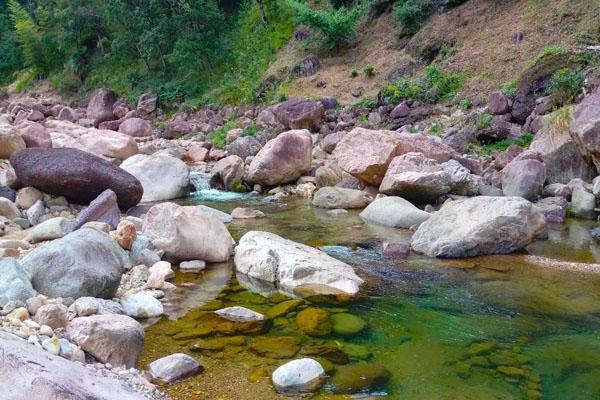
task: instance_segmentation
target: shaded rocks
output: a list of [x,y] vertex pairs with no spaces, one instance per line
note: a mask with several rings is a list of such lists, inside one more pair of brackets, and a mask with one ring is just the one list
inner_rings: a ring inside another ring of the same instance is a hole
[[515,160],[509,163],[502,171],[502,188],[505,196],[513,196],[522,197],[528,200],[533,201],[537,200],[540,196],[546,179],[546,168],[544,163],[534,159],[525,159],[521,160]]
[[254,156],[261,150],[262,146],[261,142],[256,138],[252,136],[243,136],[236,139],[226,146],[226,150],[229,155],[235,155],[239,157],[244,161],[247,157]]
[[159,359],[154,361],[148,365],[148,371],[154,380],[170,383],[188,378],[201,372],[203,368],[193,357],[182,353],[176,353]]
[[120,132],[131,137],[147,137],[152,135],[152,126],[149,121],[145,120],[141,118],[129,118],[122,122],[119,126],[119,132]]
[[587,159],[593,162],[597,169],[600,169],[600,88],[598,88],[592,93],[583,99],[583,101],[574,108],[570,128],[571,135],[581,153]]
[[273,112],[280,123],[288,129],[307,129],[315,131],[319,129],[325,110],[324,105],[319,101],[307,99],[292,99],[279,104],[274,108]]
[[110,363],[115,366],[123,365],[129,368],[135,367],[138,357],[143,345],[144,337],[144,329],[136,320],[124,315],[111,314],[113,315],[96,315],[85,317],[79,317],[72,320],[67,329],[67,333],[71,340],[102,363]]
[[366,209],[361,212],[360,217],[367,222],[395,228],[399,228],[408,229],[412,227],[418,226],[429,218],[431,214],[421,210],[408,201],[400,197],[389,196],[376,199]]
[[26,148],[26,144],[22,137],[14,132],[13,130],[0,130],[0,158],[4,159],[8,159],[13,153],[17,152]]
[[527,200],[517,197],[495,197],[481,196],[447,203],[430,218],[419,226],[411,241],[411,249],[432,257],[453,258],[471,257],[484,254],[504,254],[513,252],[522,248],[535,241],[544,230],[545,226],[544,218],[537,208]]
[[563,197],[547,197],[542,199],[535,203],[535,205],[541,212],[545,219],[546,223],[560,224],[564,222],[567,214],[568,204],[567,200]]
[[189,180],[189,170],[186,164],[177,158],[161,154],[146,155],[142,154],[138,154],[125,160],[121,165],[122,169],[132,175],[140,181],[143,188],[143,195],[140,201],[147,202],[174,199],[188,194]]
[[317,249],[301,244],[290,241],[268,232],[250,231],[241,238],[235,253],[235,262],[237,271],[250,277],[260,280],[274,283],[283,290],[292,291],[304,289],[311,289],[324,294],[346,294],[353,295],[357,293],[363,281],[354,272],[350,266],[333,258]]
[[35,314],[35,320],[38,324],[43,325],[47,325],[53,329],[64,328],[67,326],[68,322],[67,307],[62,304],[55,304],[52,303],[43,305],[39,308]]
[[39,147],[46,148],[52,148],[52,140],[46,128],[41,124],[30,121],[23,121],[13,127],[14,131],[15,129],[25,142],[27,148]]
[[215,164],[211,170],[209,181],[212,187],[222,190],[231,190],[238,191],[243,188],[242,180],[244,173],[244,163],[243,159],[236,155],[231,155],[220,160]]
[[36,292],[33,288],[27,274],[24,269],[15,259],[9,258],[2,258],[0,261],[0,306],[3,306],[10,301],[15,300],[24,301],[36,295]]
[[364,208],[372,201],[372,197],[363,191],[338,187],[322,187],[314,193],[312,204],[317,207],[331,209],[345,209]]
[[110,189],[116,193],[119,206],[126,209],[137,204],[142,197],[143,189],[139,181],[132,175],[109,162],[91,154],[75,149],[68,148],[54,149],[33,148],[23,150],[16,153],[11,157],[11,163],[21,184],[25,186],[32,186],[46,193],[66,197],[72,202],[83,204],[88,204],[105,190]]
[[305,358],[291,361],[281,366],[274,371],[272,375],[272,381],[275,388],[278,392],[287,395],[291,395],[315,392],[321,387],[325,380],[325,372],[322,366],[315,360],[308,358]]
[[510,112],[510,100],[500,92],[492,92],[489,97],[488,104],[488,111],[493,115],[501,115]]
[[113,109],[114,104],[116,101],[116,95],[112,91],[102,88],[94,93],[88,104],[86,115],[87,118],[94,121],[94,125],[97,126],[102,122],[107,121],[114,120]]
[[210,262],[222,262],[228,260],[232,252],[234,242],[225,225],[219,218],[205,211],[201,207],[187,206],[182,207],[172,203],[164,203],[153,206],[147,213],[144,220],[143,232],[152,242],[155,248],[162,250],[168,258],[181,261],[198,259]]
[[137,392],[128,385],[117,379],[109,378],[92,368],[87,368],[83,365],[49,353],[9,333],[0,332],[0,351],[4,356],[4,360],[10,360],[10,367],[5,363],[1,369],[4,382],[11,382],[0,386],[0,398],[17,400],[32,399],[86,399],[109,400],[113,399],[128,400],[143,400],[148,398],[143,394]]
[[26,255],[21,261],[23,267],[31,277],[33,287],[41,293],[51,297],[68,297],[77,298],[87,296],[106,298],[113,297],[118,287],[122,273],[128,261],[125,253],[109,236],[94,229],[84,228],[69,234],[62,238],[43,244]]
[[572,193],[571,204],[570,212],[573,216],[585,219],[595,219],[598,213],[595,211],[596,205],[596,198],[593,193],[590,192],[585,188],[581,185],[576,185],[573,189]]
[[250,182],[266,186],[272,186],[292,182],[296,180],[301,176],[310,171],[312,159],[312,139],[310,133],[306,130],[292,130],[281,134],[267,143],[252,160],[249,166],[246,179]]
[[139,97],[137,107],[137,111],[138,111],[144,114],[150,114],[155,111],[157,107],[158,97],[155,93],[151,92],[146,92]]

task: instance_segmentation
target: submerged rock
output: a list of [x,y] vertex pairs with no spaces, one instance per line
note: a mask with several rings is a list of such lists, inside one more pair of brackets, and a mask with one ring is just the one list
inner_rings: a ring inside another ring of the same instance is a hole
[[353,295],[357,293],[363,281],[354,272],[351,266],[335,259],[317,249],[282,238],[272,233],[256,231],[250,231],[241,238],[235,253],[235,263],[238,272],[260,280],[275,283],[280,289],[292,291],[302,289],[311,290],[323,294],[346,294]]
[[408,229],[414,226],[418,226],[425,221],[430,218],[431,214],[419,209],[408,201],[400,197],[390,196],[377,199],[361,212],[360,217],[367,222],[395,228],[399,228]]
[[411,249],[432,257],[453,258],[471,257],[486,254],[502,254],[514,252],[526,246],[534,241],[543,233],[545,226],[544,218],[537,208],[527,200],[516,197],[494,197],[482,196],[447,203],[430,218],[418,227],[411,241]]
[[336,367],[336,371],[332,379],[333,391],[336,393],[351,394],[379,388],[387,383],[390,377],[390,373],[385,367],[374,364],[367,364],[359,363],[340,366]]
[[202,371],[203,367],[191,356],[181,353],[176,353],[156,360],[149,364],[148,371],[154,380],[170,383],[184,379],[195,375]]
[[363,331],[366,327],[366,322],[360,318],[354,315],[347,313],[336,313],[331,316],[332,328],[334,334],[342,336],[353,336]]
[[323,187],[315,192],[312,202],[313,205],[317,207],[331,209],[348,209],[363,208],[367,206],[373,198],[363,191],[338,187]]
[[332,325],[328,313],[324,310],[314,307],[310,307],[303,310],[297,314],[296,321],[299,329],[304,333],[311,336],[321,337],[325,337],[330,335],[332,329]]

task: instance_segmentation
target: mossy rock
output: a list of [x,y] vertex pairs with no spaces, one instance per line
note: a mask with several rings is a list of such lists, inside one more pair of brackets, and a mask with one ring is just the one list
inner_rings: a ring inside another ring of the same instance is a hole
[[326,374],[330,375],[334,372],[336,368],[334,364],[330,361],[324,358],[320,357],[310,357],[312,358],[320,364],[323,368]]
[[296,321],[299,329],[304,333],[311,336],[321,337],[325,337],[331,334],[332,327],[329,315],[325,310],[314,307],[308,307],[297,314]]
[[352,364],[336,367],[336,371],[332,379],[333,393],[350,394],[371,390],[379,389],[387,383],[390,377],[389,371],[385,367],[375,364],[363,363]]
[[286,359],[293,358],[300,349],[299,338],[288,336],[281,336],[279,337],[259,337],[252,340],[248,347],[248,350],[257,355],[268,358],[279,359]]
[[470,346],[468,350],[469,355],[475,356],[485,354],[489,352],[497,347],[496,343],[492,342],[483,342],[481,343],[475,343]]
[[322,345],[312,346],[307,346],[302,349],[301,354],[308,356],[312,358],[312,356],[318,356],[326,359],[336,364],[345,364],[349,363],[349,357],[342,348],[335,345],[327,344]]
[[334,334],[347,337],[355,335],[363,331],[366,327],[366,322],[360,318],[354,315],[346,313],[338,313],[331,316],[332,329]]
[[265,314],[265,319],[273,319],[287,314],[298,307],[299,305],[303,303],[303,300],[297,299],[290,300],[284,301],[275,305],[268,310]]
[[370,358],[372,354],[366,346],[348,343],[343,345],[344,350],[348,355],[351,359],[364,360]]
[[218,351],[222,350],[226,347],[231,346],[243,346],[246,341],[245,337],[241,336],[235,336],[231,337],[220,337],[200,340],[193,344],[190,348],[191,351]]

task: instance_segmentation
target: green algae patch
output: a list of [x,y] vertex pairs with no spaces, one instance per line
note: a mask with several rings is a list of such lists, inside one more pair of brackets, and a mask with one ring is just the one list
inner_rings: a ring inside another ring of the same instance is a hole
[[358,334],[363,331],[367,327],[366,322],[359,317],[351,314],[345,313],[338,313],[331,316],[332,329],[334,334],[341,336],[353,336]]

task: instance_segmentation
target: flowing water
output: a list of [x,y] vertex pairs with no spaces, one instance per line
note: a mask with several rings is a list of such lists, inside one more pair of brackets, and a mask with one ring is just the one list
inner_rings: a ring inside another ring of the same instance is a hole
[[[203,373],[191,379],[163,387],[175,399],[279,399],[269,381],[270,373],[287,360],[307,356],[319,359],[329,373],[327,384],[314,399],[378,398],[422,400],[443,399],[562,399],[576,400],[600,399],[600,275],[549,266],[530,254],[565,261],[596,263],[600,261],[600,246],[589,237],[590,223],[573,221],[549,231],[548,239],[534,244],[521,254],[452,261],[440,261],[412,255],[406,260],[386,259],[379,248],[382,239],[409,240],[409,232],[365,225],[354,211],[341,216],[331,216],[324,210],[312,208],[306,200],[294,200],[284,204],[264,202],[261,198],[235,197],[230,201],[207,201],[206,192],[201,192],[184,202],[207,205],[228,212],[241,205],[262,210],[268,217],[257,220],[236,220],[228,227],[236,240],[249,230],[264,230],[319,248],[353,266],[366,282],[358,299],[327,298],[315,296],[295,301],[262,285],[235,274],[233,264],[212,265],[200,274],[177,274],[175,281],[178,288],[166,297],[165,306],[168,316],[148,327],[140,367],[159,357],[178,352],[192,354],[207,368]],[[224,323],[213,316],[211,310],[234,305],[241,305],[272,317],[264,326]],[[319,327],[319,336],[303,334],[305,320],[299,314],[327,315]],[[213,200],[232,195],[214,193]]]

